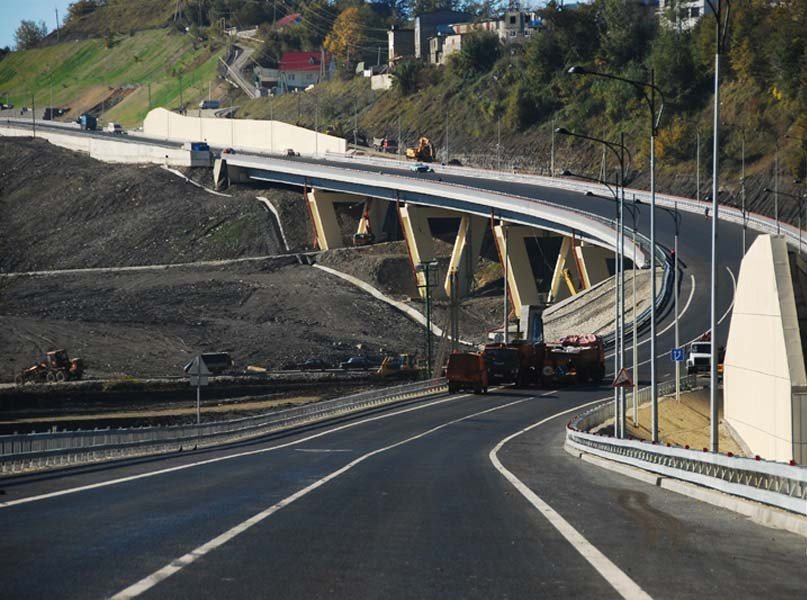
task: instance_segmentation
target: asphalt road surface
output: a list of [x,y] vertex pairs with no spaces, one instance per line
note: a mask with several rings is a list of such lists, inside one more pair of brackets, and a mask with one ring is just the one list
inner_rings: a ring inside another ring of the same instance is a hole
[[[500,390],[485,396],[438,396],[264,440],[219,449],[3,480],[0,519],[0,564],[5,598],[96,598],[122,595],[162,598],[449,598],[608,597],[649,595],[655,597],[798,597],[807,587],[804,538],[759,526],[742,517],[576,460],[562,450],[563,427],[574,409],[608,393],[604,390],[570,388],[565,390]],[[540,511],[496,469],[490,453],[504,438],[548,417],[548,421],[508,442],[498,452],[500,462],[551,508]],[[561,521],[581,538],[569,541]],[[589,543],[606,562],[586,559],[591,554]]]

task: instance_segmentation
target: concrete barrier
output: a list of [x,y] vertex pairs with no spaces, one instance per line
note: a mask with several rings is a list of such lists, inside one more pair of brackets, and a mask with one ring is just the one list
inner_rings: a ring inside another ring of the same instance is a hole
[[[193,158],[190,150],[168,148],[152,144],[134,142],[130,139],[105,138],[100,136],[78,135],[69,131],[63,132],[48,128],[37,128],[36,137],[44,139],[57,146],[89,154],[92,158],[111,163],[157,164],[182,167],[201,166],[210,166],[210,159]],[[0,125],[0,136],[18,137],[31,135],[31,128],[7,123]]]
[[247,151],[278,153],[283,153],[289,148],[303,155],[315,156],[330,153],[345,154],[347,147],[347,140],[278,121],[243,119],[226,119],[183,116],[162,108],[156,108],[149,112],[144,121],[143,130],[144,135],[153,138],[180,142],[191,141],[205,141],[211,145],[219,147],[231,147]]

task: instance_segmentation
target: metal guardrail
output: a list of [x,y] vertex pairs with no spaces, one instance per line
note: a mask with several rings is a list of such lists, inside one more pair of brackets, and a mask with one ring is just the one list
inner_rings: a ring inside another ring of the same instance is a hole
[[[567,426],[566,443],[580,451],[663,475],[777,507],[807,516],[807,467],[752,458],[746,458],[723,454],[714,454],[706,451],[656,444],[648,441],[621,439],[588,431],[613,417],[613,402],[607,401],[572,419]],[[696,385],[694,374],[681,378],[681,389],[690,389]],[[659,394],[667,394],[675,389],[674,380],[659,385]],[[649,400],[649,387],[639,391],[640,399]]]
[[233,442],[271,433],[358,411],[446,390],[446,381],[443,377],[426,381],[359,393],[336,399],[307,404],[299,407],[242,418],[192,425],[104,429],[10,435],[0,436],[0,473],[9,473],[67,465],[170,452]]

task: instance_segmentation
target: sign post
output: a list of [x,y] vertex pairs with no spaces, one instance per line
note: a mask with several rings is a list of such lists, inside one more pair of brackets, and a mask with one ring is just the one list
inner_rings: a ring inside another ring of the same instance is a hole
[[671,359],[675,362],[676,368],[676,381],[675,396],[676,402],[680,402],[680,363],[684,362],[685,358],[685,353],[684,348],[674,348],[671,352]]
[[188,375],[192,386],[196,386],[196,421],[198,426],[200,423],[200,387],[208,385],[208,379],[211,373],[205,363],[201,356],[197,356],[186,369]]
[[[615,414],[614,421],[614,428],[616,436],[620,438],[626,437],[625,431],[626,429],[625,403],[623,398],[620,414]],[[611,386],[616,389],[623,388],[629,388],[633,386],[632,380],[629,372],[627,368],[622,368],[617,374]]]

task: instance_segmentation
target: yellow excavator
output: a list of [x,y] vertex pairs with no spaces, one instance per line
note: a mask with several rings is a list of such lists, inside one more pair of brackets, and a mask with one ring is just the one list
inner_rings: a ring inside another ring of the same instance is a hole
[[423,136],[419,138],[416,148],[406,148],[406,158],[429,163],[434,161],[435,157],[435,150],[433,145],[429,138]]
[[383,360],[377,372],[380,377],[398,377],[402,378],[415,377],[418,372],[418,366],[416,357],[412,354],[401,354],[397,356],[386,356]]

